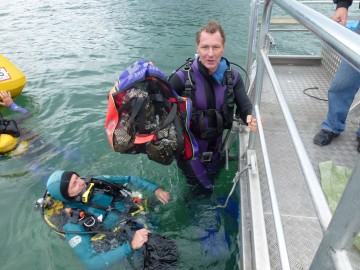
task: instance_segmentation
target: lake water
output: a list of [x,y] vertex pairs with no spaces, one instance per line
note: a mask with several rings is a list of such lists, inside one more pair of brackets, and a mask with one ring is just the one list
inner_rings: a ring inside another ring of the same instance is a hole
[[[32,146],[27,156],[16,158],[0,158],[0,198],[2,209],[0,223],[0,269],[84,269],[82,263],[72,252],[68,245],[46,226],[39,212],[34,211],[34,202],[43,194],[47,177],[56,169],[76,170],[81,176],[106,174],[119,175],[137,175],[154,181],[170,192],[172,201],[165,207],[161,206],[159,212],[160,219],[159,232],[176,241],[181,255],[178,269],[237,269],[236,261],[238,250],[236,243],[237,231],[236,198],[226,210],[212,211],[210,207],[223,202],[231,188],[237,162],[230,162],[230,171],[222,170],[214,195],[211,199],[195,200],[188,196],[188,187],[184,177],[177,168],[175,163],[165,166],[149,161],[144,155],[121,155],[112,151],[106,138],[104,124],[107,106],[107,95],[121,71],[139,58],[151,60],[168,75],[195,53],[195,32],[210,19],[219,20],[223,25],[227,39],[225,57],[238,64],[245,65],[250,5],[249,1],[214,1],[167,0],[144,1],[84,0],[77,1],[59,0],[35,1],[17,0],[13,1],[0,1],[0,52],[22,70],[26,75],[28,82],[21,96],[16,99],[17,103],[31,111],[33,115],[21,123],[21,128],[28,131],[25,135],[28,139],[36,135],[38,144]],[[219,230],[215,247],[224,251],[215,256],[206,256],[199,240],[202,236],[203,228],[215,224]],[[276,46],[279,52],[289,51],[297,54],[310,53],[314,42],[309,34],[304,34],[309,41],[298,47],[298,38],[287,37],[285,42],[280,36]],[[10,118],[17,115],[1,107],[1,114]],[[122,269],[119,263],[114,269]]]

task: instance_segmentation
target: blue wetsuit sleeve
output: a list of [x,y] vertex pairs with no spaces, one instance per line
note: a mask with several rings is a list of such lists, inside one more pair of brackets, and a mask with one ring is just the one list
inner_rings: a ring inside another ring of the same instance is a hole
[[9,107],[11,110],[19,112],[23,114],[27,114],[28,113],[28,109],[27,111],[25,108],[23,108],[15,103],[14,101]]
[[113,176],[103,175],[101,176],[95,176],[94,178],[111,182],[122,184],[128,183],[140,189],[146,190],[151,192],[155,192],[155,191],[158,187],[157,185],[143,178],[138,177],[134,176]]
[[[116,263],[120,261],[127,256],[133,252],[130,246],[130,242],[128,241],[116,248],[105,252],[97,253],[93,248],[91,241],[91,234],[74,234],[66,233],[66,239],[70,246],[77,255],[86,266],[90,269],[103,269]],[[78,224],[70,223],[64,225],[64,231],[71,231],[75,232],[80,231],[85,231],[84,227]]]

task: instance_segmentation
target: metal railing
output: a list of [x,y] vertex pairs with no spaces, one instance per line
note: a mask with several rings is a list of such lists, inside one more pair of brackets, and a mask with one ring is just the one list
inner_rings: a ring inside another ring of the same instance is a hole
[[[265,1],[260,30],[258,48],[256,48],[256,31],[259,0],[252,0],[251,9],[248,47],[247,72],[255,81],[246,80],[246,86],[251,94],[254,89],[254,106],[256,118],[261,119],[260,110],[264,68],[268,73],[284,117],[305,178],[307,183],[319,222],[323,231],[323,238],[311,265],[311,269],[352,269],[346,250],[351,246],[360,226],[360,215],[354,218],[354,213],[358,213],[360,203],[358,199],[360,192],[360,159],[359,159],[336,210],[332,216],[318,179],[313,168],[283,94],[268,56],[270,20],[273,4],[276,4],[322,40],[360,72],[360,35],[350,32],[332,20],[299,2],[294,0],[271,0]],[[282,269],[290,269],[285,240],[281,222],[281,218],[274,187],[269,159],[266,148],[266,142],[261,123],[259,123],[259,132],[266,172],[268,180],[277,238]],[[250,133],[249,144],[250,151],[254,150],[255,135]],[[252,60],[256,50],[256,61]],[[256,65],[256,71],[254,67],[254,61]]]

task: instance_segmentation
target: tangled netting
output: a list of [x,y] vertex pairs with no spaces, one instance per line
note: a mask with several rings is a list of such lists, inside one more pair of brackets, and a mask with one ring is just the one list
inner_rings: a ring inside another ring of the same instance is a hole
[[[117,126],[114,132],[114,150],[121,153],[126,153],[133,154],[142,153],[147,154],[149,159],[167,165],[171,163],[175,157],[178,147],[184,147],[178,143],[183,143],[183,123],[177,115],[170,123],[165,124],[170,110],[169,106],[165,102],[154,99],[159,93],[159,84],[152,82],[144,82],[137,85],[137,86],[127,91],[117,102],[123,106],[127,104],[131,104],[131,109],[125,110],[120,114],[120,118]],[[156,139],[144,144],[134,144],[135,137],[140,134],[156,134]],[[139,99],[144,101],[139,110],[134,109],[136,103]]]
[[175,242],[163,236],[156,234],[152,234],[149,236],[149,240],[146,244],[144,263],[144,269],[149,270],[162,270],[175,269],[178,263],[179,253]]

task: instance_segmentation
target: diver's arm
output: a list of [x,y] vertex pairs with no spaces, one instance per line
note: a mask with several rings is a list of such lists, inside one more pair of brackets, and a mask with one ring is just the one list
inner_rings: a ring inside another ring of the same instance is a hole
[[168,192],[163,190],[162,188],[146,179],[134,176],[112,176],[102,175],[104,176],[99,176],[93,177],[100,180],[103,180],[120,184],[123,184],[128,183],[138,189],[146,190],[153,193],[162,204],[166,204],[170,199],[170,196]]
[[11,110],[19,112],[23,114],[27,114],[29,113],[27,109],[23,108],[15,103],[14,101],[9,107]]
[[[127,241],[118,247],[114,249],[110,250],[106,252],[97,253],[93,248],[90,238],[91,238],[91,234],[72,234],[66,233],[66,239],[70,246],[77,255],[86,265],[90,269],[103,269],[120,261],[124,258],[129,255],[133,252],[129,241]],[[64,231],[85,231],[84,227],[78,224],[68,223],[64,225]]]
[[134,176],[115,176],[104,175],[100,176],[95,176],[94,178],[107,181],[116,183],[120,184],[124,184],[128,183],[132,185],[137,188],[145,190],[152,192],[156,192],[154,191],[159,188],[157,185],[143,178],[138,177]]
[[181,74],[182,71],[178,71],[178,72],[172,75],[169,81],[170,84],[174,91],[180,96],[184,94],[185,86],[183,82],[179,76],[178,74]]
[[344,7],[347,9],[352,5],[353,0],[333,0],[333,2],[338,6],[335,8]]
[[252,104],[245,90],[245,87],[243,81],[240,76],[239,74],[238,76],[238,80],[234,85],[234,92],[236,108],[236,116],[242,119],[244,123],[247,123],[247,116],[252,114]]
[[4,91],[0,91],[0,97],[2,100],[2,102],[0,102],[0,105],[8,107],[12,110],[15,111],[17,111],[23,114],[27,114],[29,112],[24,108],[23,108],[15,103],[12,98],[10,92]]

